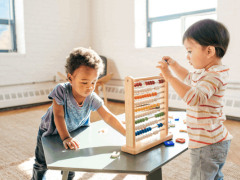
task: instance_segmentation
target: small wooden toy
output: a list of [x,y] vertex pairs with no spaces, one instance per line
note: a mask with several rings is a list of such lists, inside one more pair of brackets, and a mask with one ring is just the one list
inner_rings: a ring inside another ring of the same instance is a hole
[[182,143],[185,143],[185,139],[183,138],[178,138],[177,137],[176,142]]
[[170,123],[170,127],[175,127],[175,123]]
[[98,130],[98,133],[101,134],[107,133],[107,129],[102,129]]
[[185,129],[180,129],[179,132],[183,132],[187,133],[187,130]]
[[111,155],[111,158],[116,159],[114,158],[118,158],[120,156],[120,152],[118,152],[114,151]]
[[172,141],[164,141],[164,145],[167,146],[174,146],[174,142]]
[[121,149],[123,151],[132,154],[137,154],[142,152],[167,140],[172,139],[173,135],[170,133],[168,133],[168,84],[162,77],[158,76],[152,77],[137,78],[129,77],[125,77],[125,107],[126,129],[126,145],[122,146]]

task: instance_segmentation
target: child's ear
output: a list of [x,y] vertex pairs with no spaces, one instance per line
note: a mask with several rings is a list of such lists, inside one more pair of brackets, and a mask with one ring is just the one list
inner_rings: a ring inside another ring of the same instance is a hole
[[208,45],[207,50],[208,57],[211,57],[215,55],[216,53],[215,47],[213,46],[209,46]]
[[67,78],[70,83],[72,82],[72,79],[71,74],[68,73]]

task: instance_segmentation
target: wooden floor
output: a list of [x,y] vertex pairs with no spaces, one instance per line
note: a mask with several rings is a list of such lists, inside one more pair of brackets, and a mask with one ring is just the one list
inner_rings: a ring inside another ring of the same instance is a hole
[[[240,150],[240,138],[237,137],[240,137],[240,121],[230,120],[228,120],[224,122],[224,124],[233,136],[234,137],[232,141],[229,153],[227,159],[228,157],[228,160],[237,164],[240,165],[240,158],[239,154]],[[43,105],[29,108],[23,109],[0,112],[0,116],[5,116],[9,117],[7,121],[5,123],[11,122],[11,118],[15,118],[15,114],[16,115],[20,113],[28,112],[27,114],[32,111],[32,113],[33,113],[37,110],[42,112],[46,112],[46,111],[50,105],[51,104],[45,104],[47,105]],[[109,101],[107,106],[111,112],[112,112],[117,115],[118,114],[124,113],[124,103],[114,102]],[[98,112],[93,112],[91,115],[91,121],[93,122],[101,119],[101,117],[96,113]],[[27,116],[24,117],[27,122],[28,118],[33,118],[34,116],[34,114],[31,114],[29,117]],[[2,137],[1,130],[0,132],[0,137]],[[41,114],[43,115],[45,113]]]

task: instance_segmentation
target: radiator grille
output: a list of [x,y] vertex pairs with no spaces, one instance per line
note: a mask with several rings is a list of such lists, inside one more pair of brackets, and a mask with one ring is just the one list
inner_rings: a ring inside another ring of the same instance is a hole
[[0,90],[0,108],[5,108],[17,106],[32,104],[45,102],[49,101],[48,96],[48,95],[53,89],[57,84],[58,83],[53,82],[49,82],[47,83],[41,83],[35,84],[21,85],[5,87],[1,87]]
[[[57,84],[56,82],[51,82],[49,83],[41,83],[37,84],[27,85],[12,87],[0,87],[0,108],[4,108],[23,105],[33,104],[38,103],[45,102],[49,101],[48,95],[53,89]],[[224,111],[226,115],[240,118],[240,96],[239,89],[231,88],[226,91],[225,95],[224,104]],[[122,86],[110,85],[106,85],[107,97],[111,100],[115,100],[124,102],[124,87]],[[173,89],[169,85],[169,107],[173,108],[184,109],[186,108],[186,103],[177,95]],[[103,97],[102,88],[100,88],[99,93],[100,97]]]

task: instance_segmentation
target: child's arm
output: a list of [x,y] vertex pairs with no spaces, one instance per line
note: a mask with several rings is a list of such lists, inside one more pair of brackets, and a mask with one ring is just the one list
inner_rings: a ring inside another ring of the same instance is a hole
[[[171,74],[170,70],[168,68],[167,62],[163,60],[164,61],[159,62],[159,66],[156,66],[161,70],[163,77],[164,75],[165,80],[169,82],[177,93],[188,105],[192,106],[196,106],[201,105],[209,101],[212,96],[221,89],[222,86],[224,86],[223,82],[217,73],[215,74],[212,73],[208,75],[206,75],[202,78],[199,81],[197,86],[192,87],[185,84]],[[219,105],[218,102],[213,101],[218,105]]]
[[61,139],[62,139],[63,143],[65,148],[68,149],[68,146],[71,149],[78,149],[79,147],[79,145],[77,141],[71,137],[67,129],[64,117],[64,109],[62,105],[58,105],[55,100],[54,98],[53,101],[53,106],[54,120],[56,127]]
[[167,62],[169,66],[179,78],[183,81],[186,77],[188,75],[189,71],[183,67],[170,57],[169,56],[165,56],[161,59]]
[[[183,98],[187,92],[191,89],[191,87],[185,84],[177,78],[173,76],[171,72],[168,68],[168,66],[167,62],[163,60],[159,62],[159,66],[157,66],[161,71],[163,76],[165,79],[165,80],[169,82],[180,97]],[[187,74],[186,75],[187,77]]]
[[126,134],[126,130],[122,123],[117,119],[115,115],[111,113],[105,105],[102,105],[97,111],[101,117],[102,117],[104,121],[112,127],[123,135],[125,136]]

